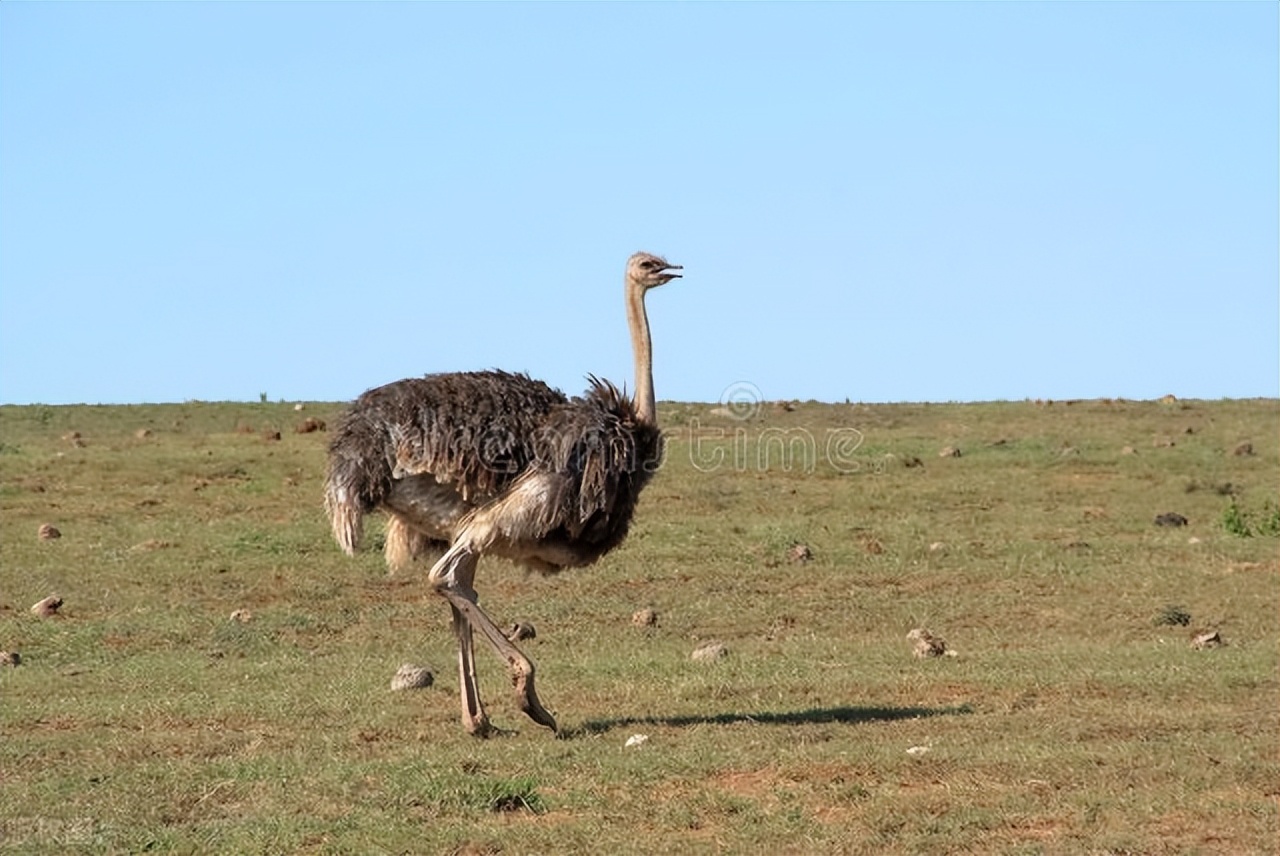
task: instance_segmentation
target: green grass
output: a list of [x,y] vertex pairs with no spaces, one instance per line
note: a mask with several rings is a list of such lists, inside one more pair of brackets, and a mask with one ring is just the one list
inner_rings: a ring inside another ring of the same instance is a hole
[[[220,404],[114,407],[0,407],[0,649],[21,652],[22,666],[0,668],[0,852],[334,853],[1271,853],[1280,834],[1280,545],[1274,521],[1280,475],[1280,402],[1220,401],[767,406],[744,423],[713,414],[711,405],[662,404],[670,439],[666,464],[643,498],[629,543],[596,566],[541,579],[496,560],[482,563],[477,586],[498,623],[532,622],[539,635],[522,647],[539,665],[539,691],[565,732],[559,740],[518,714],[499,663],[482,652],[481,685],[501,737],[481,742],[461,732],[449,611],[415,573],[388,577],[376,552],[346,559],[331,542],[319,503],[326,435],[292,433],[306,415],[333,421],[338,405]],[[904,635],[922,625],[945,637],[958,656],[916,660]],[[429,690],[391,693],[389,679],[404,661],[430,665],[437,681]],[[59,617],[39,620],[26,607],[52,592],[66,599]],[[713,665],[691,662],[690,651],[714,638],[731,652]],[[1226,646],[1197,652],[1187,640],[1200,630],[1219,629]],[[661,614],[657,627],[633,627],[629,616],[646,606]],[[1187,527],[1156,527],[1163,512],[1185,515]],[[794,543],[809,545],[812,561],[788,561]],[[40,523],[58,526],[62,539],[38,541]],[[1231,454],[1245,440],[1255,454]]]

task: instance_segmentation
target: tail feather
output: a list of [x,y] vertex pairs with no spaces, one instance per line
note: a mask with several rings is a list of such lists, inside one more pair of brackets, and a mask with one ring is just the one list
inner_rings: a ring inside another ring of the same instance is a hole
[[357,502],[352,502],[350,492],[330,482],[326,485],[325,498],[325,507],[330,519],[334,537],[341,548],[347,555],[354,555],[362,540],[364,512]]
[[386,457],[385,440],[372,420],[364,418],[358,410],[353,408],[336,431],[330,444],[324,501],[335,539],[345,553],[353,556],[362,541],[364,515],[374,510],[387,495],[392,481],[391,466]]

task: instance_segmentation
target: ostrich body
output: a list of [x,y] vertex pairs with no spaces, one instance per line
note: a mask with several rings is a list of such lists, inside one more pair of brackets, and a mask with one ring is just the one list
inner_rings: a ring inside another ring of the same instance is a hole
[[393,569],[427,554],[443,552],[429,571],[429,582],[449,603],[458,646],[463,726],[481,737],[491,730],[476,683],[472,634],[477,629],[508,665],[521,709],[537,723],[555,730],[555,720],[540,703],[534,687],[534,667],[479,606],[473,584],[479,556],[498,555],[545,573],[591,564],[624,541],[639,494],[659,462],[661,448],[652,378],[651,341],[644,301],[647,291],[679,277],[679,265],[639,252],[629,259],[625,280],[627,313],[635,361],[635,396],[629,399],[612,384],[591,377],[587,392],[572,399],[527,375],[496,371],[440,374],[402,380],[364,392],[339,423],[330,445],[325,500],[336,540],[349,555],[360,545],[363,515],[378,509],[389,514],[384,555]]

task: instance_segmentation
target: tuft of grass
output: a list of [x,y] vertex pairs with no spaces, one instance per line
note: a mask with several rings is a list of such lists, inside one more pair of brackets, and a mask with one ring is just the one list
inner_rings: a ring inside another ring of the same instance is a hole
[[1251,537],[1253,533],[1245,516],[1238,505],[1233,501],[1222,511],[1221,520],[1222,526],[1227,533],[1239,537]]
[[1191,622],[1192,616],[1185,608],[1179,605],[1166,605],[1155,618],[1154,623],[1158,626],[1188,626]]
[[1246,512],[1234,500],[1223,510],[1220,518],[1223,529],[1229,534],[1244,538],[1256,536],[1267,537],[1280,536],[1280,506],[1268,498],[1257,513]]

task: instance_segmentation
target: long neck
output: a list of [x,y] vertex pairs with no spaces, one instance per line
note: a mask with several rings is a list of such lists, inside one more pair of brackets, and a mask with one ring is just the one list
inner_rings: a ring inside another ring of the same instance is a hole
[[635,381],[634,397],[638,419],[648,424],[656,424],[656,405],[652,372],[652,350],[650,332],[644,300],[645,288],[628,281],[626,297],[627,315],[633,350]]

